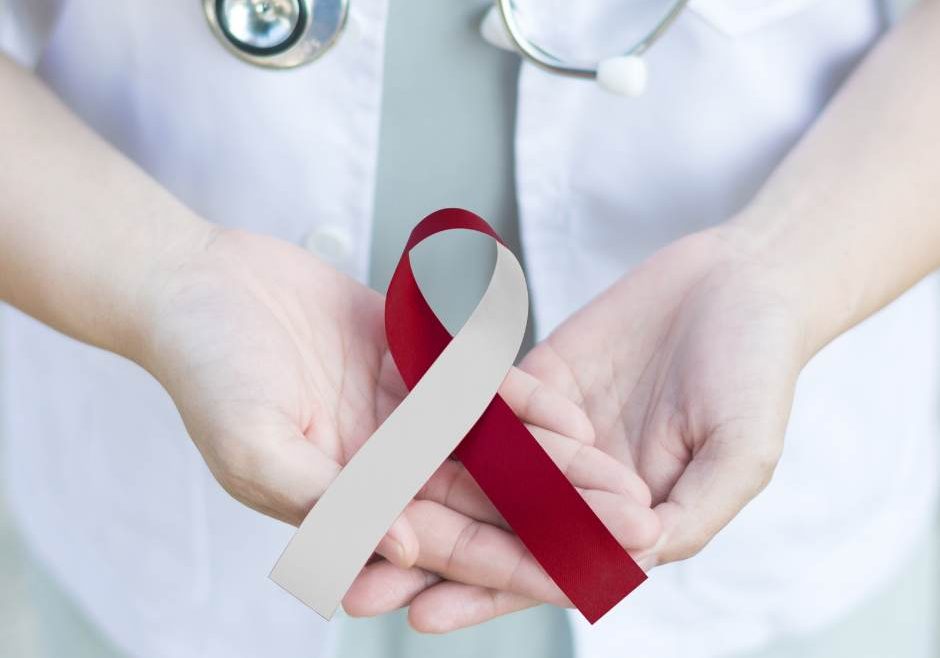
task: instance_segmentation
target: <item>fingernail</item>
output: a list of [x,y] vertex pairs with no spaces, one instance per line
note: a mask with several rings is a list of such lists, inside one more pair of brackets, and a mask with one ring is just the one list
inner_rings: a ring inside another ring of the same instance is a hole
[[400,541],[394,540],[394,548],[396,555],[397,561],[401,564],[405,564],[406,560],[406,551],[404,545]]

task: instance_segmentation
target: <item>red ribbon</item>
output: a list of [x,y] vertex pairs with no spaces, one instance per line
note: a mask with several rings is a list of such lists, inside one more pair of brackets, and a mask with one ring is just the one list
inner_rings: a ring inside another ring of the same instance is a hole
[[[619,544],[499,394],[453,452],[542,567],[590,623],[594,623],[646,579],[646,575]],[[503,242],[485,220],[466,210],[446,209],[430,214],[413,229],[391,281],[385,305],[385,326],[390,351],[407,388],[412,389],[452,339],[425,300],[412,273],[409,251],[432,234],[453,229],[475,230]]]

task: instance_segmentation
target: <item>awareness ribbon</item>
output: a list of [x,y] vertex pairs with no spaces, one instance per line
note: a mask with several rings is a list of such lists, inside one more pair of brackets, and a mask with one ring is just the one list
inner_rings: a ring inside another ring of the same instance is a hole
[[[517,259],[483,219],[466,210],[446,209],[430,214],[413,229],[389,286],[385,308],[385,326],[390,352],[410,393],[344,467],[301,524],[272,571],[270,578],[328,620],[392,523],[445,459],[452,454],[461,462],[534,557],[589,622],[593,623],[646,579],[646,575],[619,544],[497,392],[512,364],[523,339],[528,309],[525,278]],[[492,278],[478,305],[458,334],[452,338],[425,300],[414,278],[409,253],[418,243],[438,232],[466,228],[494,238],[498,252]]]

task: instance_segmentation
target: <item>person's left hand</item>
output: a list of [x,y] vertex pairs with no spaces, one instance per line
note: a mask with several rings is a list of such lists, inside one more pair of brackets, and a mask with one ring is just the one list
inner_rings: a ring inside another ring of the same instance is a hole
[[[644,568],[694,555],[767,484],[779,457],[796,379],[808,356],[803,326],[785,277],[752,256],[745,237],[726,227],[688,236],[659,252],[568,320],[526,357],[520,367],[579,402],[594,425],[597,446],[637,471],[650,488],[662,531],[657,544],[635,555]],[[532,599],[502,591],[444,581],[429,588],[413,598],[408,619],[418,631],[448,632],[536,604]]]

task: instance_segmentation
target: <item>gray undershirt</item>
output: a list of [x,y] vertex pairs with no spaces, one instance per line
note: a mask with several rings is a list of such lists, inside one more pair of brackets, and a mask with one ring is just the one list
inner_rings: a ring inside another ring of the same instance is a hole
[[[518,254],[517,224],[512,155],[518,58],[489,45],[479,36],[478,25],[488,3],[484,0],[391,0],[386,34],[386,54],[370,281],[373,287],[384,292],[410,228],[428,213],[443,207],[460,206],[474,211],[490,222]],[[416,253],[415,271],[426,295],[449,327],[459,327],[469,306],[478,299],[489,277],[489,258],[492,248],[487,240],[444,236]]]
[[[488,4],[485,0],[391,0],[386,36],[386,56],[370,282],[373,288],[384,292],[409,231],[421,218],[438,208],[456,206],[470,209],[487,219],[519,255],[512,155],[518,58],[488,45],[479,35],[478,25]],[[564,612],[545,606],[445,636],[420,635],[409,629],[403,611],[372,620],[342,620],[338,652],[339,658],[568,658],[572,655],[571,638]],[[452,332],[459,328],[486,286],[492,262],[490,241],[462,233],[429,240],[426,248],[417,248],[413,258],[417,279],[435,311]]]

